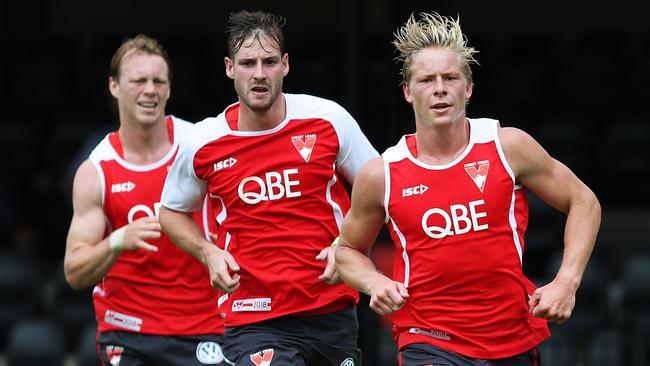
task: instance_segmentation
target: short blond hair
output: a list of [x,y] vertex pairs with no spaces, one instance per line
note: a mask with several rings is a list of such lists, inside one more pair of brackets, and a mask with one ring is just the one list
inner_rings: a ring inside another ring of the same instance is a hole
[[407,84],[412,75],[411,67],[415,54],[424,49],[431,47],[446,47],[458,53],[460,63],[463,74],[467,82],[472,83],[472,71],[470,67],[470,63],[479,64],[473,55],[478,52],[472,47],[467,46],[467,37],[462,33],[459,21],[459,16],[456,20],[450,17],[442,16],[435,12],[429,13],[419,13],[420,20],[416,20],[415,14],[411,14],[405,25],[398,29],[394,34],[396,39],[392,42],[399,54],[395,59],[402,64],[402,84]]

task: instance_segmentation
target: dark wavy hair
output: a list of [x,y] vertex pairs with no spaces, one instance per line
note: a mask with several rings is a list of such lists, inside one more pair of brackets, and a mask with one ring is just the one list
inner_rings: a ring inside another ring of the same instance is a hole
[[226,34],[228,38],[228,54],[231,59],[237,53],[242,46],[245,40],[252,36],[254,40],[260,41],[260,36],[264,36],[272,38],[277,44],[281,54],[285,54],[285,49],[284,38],[282,28],[286,23],[286,18],[262,11],[251,12],[244,10],[238,12],[230,14]]

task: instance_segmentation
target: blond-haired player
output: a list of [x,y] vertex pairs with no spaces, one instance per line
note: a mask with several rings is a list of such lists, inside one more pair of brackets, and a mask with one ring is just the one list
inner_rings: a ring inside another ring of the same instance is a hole
[[[466,105],[473,92],[471,64],[476,51],[468,46],[458,20],[433,13],[412,17],[397,31],[395,41],[402,67],[404,98],[413,106],[417,133],[405,136],[379,158],[373,159],[361,170],[353,188],[351,208],[344,221],[336,257],[338,273],[348,284],[370,295],[370,307],[381,315],[391,314],[401,365],[538,365],[536,346],[549,336],[547,321],[562,323],[571,315],[578,286],[593,248],[600,221],[600,206],[593,192],[564,165],[550,156],[532,137],[519,129],[501,127],[495,119],[466,117]],[[538,289],[521,273],[527,215],[525,189],[529,189],[553,207],[567,214],[563,261],[555,279]],[[387,224],[396,248],[392,280],[378,272],[367,256],[382,223]]]

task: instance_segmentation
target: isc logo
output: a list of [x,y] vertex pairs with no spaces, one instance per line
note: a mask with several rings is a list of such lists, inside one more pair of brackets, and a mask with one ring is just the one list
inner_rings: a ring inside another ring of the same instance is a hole
[[420,185],[408,188],[402,189],[402,197],[406,197],[416,195],[420,195],[427,191],[429,189],[426,185],[421,184]]
[[122,183],[112,184],[111,188],[111,192],[114,193],[125,192],[129,192],[135,188],[137,186],[132,182],[128,181],[124,183]]
[[217,171],[226,168],[233,167],[237,161],[237,160],[231,157],[221,161],[214,164],[213,165],[213,171]]
[[283,170],[282,173],[272,171],[265,173],[264,178],[256,176],[251,176],[243,179],[238,186],[238,195],[243,201],[249,204],[256,204],[262,201],[273,200],[277,200],[285,196],[289,198],[301,196],[301,192],[292,187],[300,185],[300,180],[293,180],[291,176],[298,173],[298,168],[291,169]]
[[439,208],[431,208],[424,213],[421,223],[424,231],[429,237],[436,239],[443,238],[447,236],[463,234],[469,232],[470,230],[479,231],[488,229],[488,224],[483,224],[479,223],[479,219],[487,217],[487,212],[478,211],[478,206],[486,204],[483,199],[469,202],[467,207],[463,204],[454,204],[449,207],[449,211]]

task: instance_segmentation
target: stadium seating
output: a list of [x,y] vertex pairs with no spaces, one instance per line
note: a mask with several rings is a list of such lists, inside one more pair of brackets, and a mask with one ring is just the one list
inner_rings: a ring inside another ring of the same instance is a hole
[[94,322],[88,322],[84,327],[78,338],[78,342],[76,346],[75,355],[77,363],[77,366],[101,366],[97,352],[96,335],[97,324]]
[[9,338],[6,352],[7,356],[7,366],[63,366],[64,356],[63,333],[59,325],[55,322],[51,320],[42,319],[29,319],[23,321],[17,322],[12,328],[9,334]]
[[4,345],[8,331],[10,330],[15,323],[21,320],[37,316],[41,307],[42,293],[39,262],[35,257],[24,254],[20,254],[11,252],[2,252],[0,258],[0,348]]

